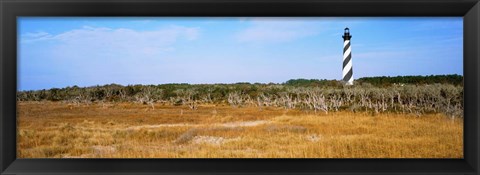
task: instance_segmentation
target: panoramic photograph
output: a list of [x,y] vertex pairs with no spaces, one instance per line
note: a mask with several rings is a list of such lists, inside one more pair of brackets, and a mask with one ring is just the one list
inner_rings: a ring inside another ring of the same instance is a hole
[[463,17],[47,17],[18,17],[17,49],[17,158],[338,158],[463,158]]

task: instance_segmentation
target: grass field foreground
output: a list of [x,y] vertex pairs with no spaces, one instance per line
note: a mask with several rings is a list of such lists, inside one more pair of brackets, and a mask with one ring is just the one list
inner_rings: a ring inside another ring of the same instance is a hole
[[262,108],[250,107],[233,107],[226,105],[199,105],[196,110],[190,110],[187,106],[155,105],[155,110],[146,105],[131,103],[117,103],[81,105],[71,105],[59,102],[22,102],[18,102],[17,149],[18,158],[463,158],[463,118],[452,119],[442,114],[425,114],[420,116],[411,114],[352,112],[332,112],[326,113],[271,107]]

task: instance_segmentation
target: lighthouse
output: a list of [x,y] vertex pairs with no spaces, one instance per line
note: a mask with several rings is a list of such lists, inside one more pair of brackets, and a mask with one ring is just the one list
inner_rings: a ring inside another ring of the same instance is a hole
[[351,51],[351,45],[350,40],[352,36],[351,37],[349,29],[348,27],[344,29],[344,35],[342,36],[344,40],[343,55],[343,66],[342,73],[343,81],[344,81],[346,85],[353,85],[353,71]]

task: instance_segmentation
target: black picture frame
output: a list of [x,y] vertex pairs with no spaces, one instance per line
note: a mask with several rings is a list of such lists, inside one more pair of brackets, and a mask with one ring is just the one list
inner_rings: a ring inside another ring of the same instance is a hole
[[[480,4],[478,0],[296,0],[132,0],[19,0],[0,0],[0,36],[1,40],[0,81],[0,174],[140,174],[455,174],[478,175],[480,170],[479,134],[480,130],[479,109],[480,90],[479,85],[480,33]],[[459,159],[16,159],[16,133],[17,39],[17,20],[18,16],[367,16],[458,16],[464,18],[464,159]]]

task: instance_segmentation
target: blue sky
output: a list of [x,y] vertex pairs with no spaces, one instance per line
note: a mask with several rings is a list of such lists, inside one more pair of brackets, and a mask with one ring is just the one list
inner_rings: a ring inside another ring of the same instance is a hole
[[319,18],[258,18],[164,18],[119,18],[71,17],[67,18],[51,17],[20,17],[18,25],[18,86],[19,90],[34,90],[77,85],[82,87],[115,83],[124,85],[138,84],[191,83],[229,83],[242,82],[279,83],[298,78],[315,79],[342,79],[343,40],[342,36],[344,28],[348,26],[352,35],[351,43],[354,78],[374,76],[458,74],[463,75],[463,21],[462,17],[410,18],[341,18],[337,17]]

